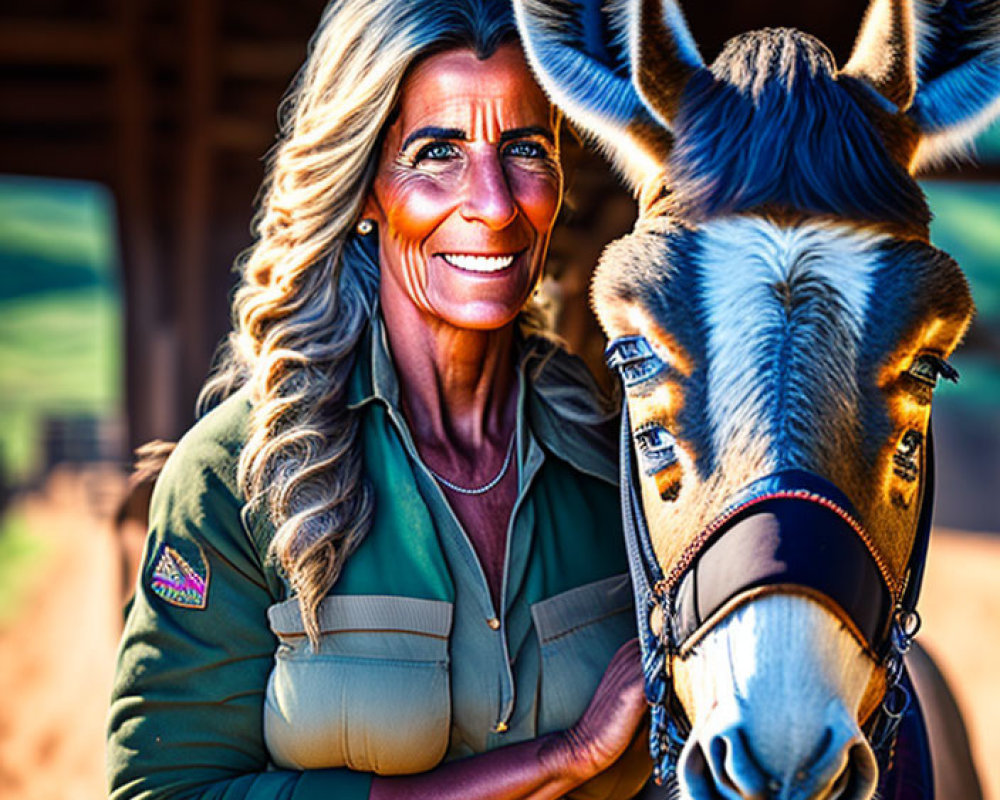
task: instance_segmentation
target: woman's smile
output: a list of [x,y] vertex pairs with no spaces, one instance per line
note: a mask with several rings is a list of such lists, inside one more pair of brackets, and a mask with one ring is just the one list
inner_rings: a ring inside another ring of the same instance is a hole
[[451,253],[441,253],[437,255],[450,265],[463,271],[481,274],[495,274],[506,270],[512,266],[519,254],[515,253],[502,255]]

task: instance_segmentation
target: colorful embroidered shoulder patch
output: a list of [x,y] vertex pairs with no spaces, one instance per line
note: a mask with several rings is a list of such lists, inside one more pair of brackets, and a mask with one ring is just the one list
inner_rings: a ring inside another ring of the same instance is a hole
[[151,578],[150,586],[153,592],[168,602],[179,607],[199,609],[205,608],[209,575],[207,564],[203,559],[194,568],[174,549],[165,544],[161,544]]

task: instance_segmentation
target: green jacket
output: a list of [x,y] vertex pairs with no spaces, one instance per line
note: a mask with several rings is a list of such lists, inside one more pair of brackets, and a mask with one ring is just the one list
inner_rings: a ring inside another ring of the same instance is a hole
[[579,361],[542,339],[530,338],[522,346],[516,449],[520,492],[508,531],[502,613],[494,608],[481,567],[464,532],[418,454],[400,409],[398,384],[381,328],[376,321],[352,375],[349,402],[361,411],[365,470],[375,493],[375,522],[321,608],[322,646],[314,654],[306,643],[296,603],[266,555],[272,528],[247,517],[235,477],[250,406],[245,391],[238,392],[200,420],[182,440],[158,480],[136,597],[122,638],[109,722],[108,765],[112,798],[366,798],[372,773],[395,774],[426,770],[438,763],[569,727],[583,713],[613,652],[635,633],[617,496],[614,423],[596,402],[592,382]]

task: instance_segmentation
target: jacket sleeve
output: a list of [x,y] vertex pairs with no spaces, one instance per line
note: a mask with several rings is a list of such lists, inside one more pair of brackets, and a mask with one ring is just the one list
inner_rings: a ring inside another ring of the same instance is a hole
[[120,647],[109,716],[108,767],[111,800],[175,798],[234,800],[353,800],[368,797],[371,775],[342,769],[316,770],[301,772],[272,769],[263,739],[262,720],[264,697],[276,644],[265,613],[280,591],[280,582],[263,567],[261,556],[240,521],[241,501],[235,486],[236,453],[217,429],[219,409],[206,416],[180,443],[160,476],[152,501],[150,524],[135,600],[128,617]]

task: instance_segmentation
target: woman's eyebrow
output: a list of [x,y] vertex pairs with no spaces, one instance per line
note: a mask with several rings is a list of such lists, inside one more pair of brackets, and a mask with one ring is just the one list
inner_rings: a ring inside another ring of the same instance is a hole
[[524,127],[507,130],[501,133],[500,140],[501,144],[505,143],[510,140],[533,136],[540,136],[547,140],[550,144],[554,144],[554,138],[552,132],[540,126]]
[[412,142],[425,138],[440,139],[467,140],[467,134],[463,130],[455,128],[443,128],[430,126],[417,129],[407,136],[402,145],[402,150],[406,150]]

